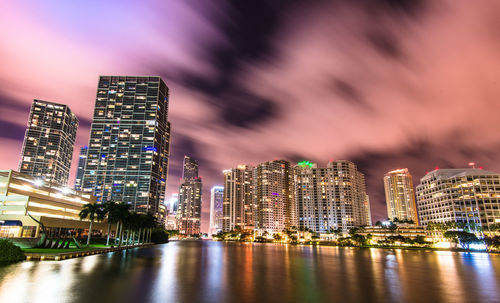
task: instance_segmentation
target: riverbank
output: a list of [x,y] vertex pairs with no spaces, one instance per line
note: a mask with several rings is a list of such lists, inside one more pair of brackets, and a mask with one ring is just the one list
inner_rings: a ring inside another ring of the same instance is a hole
[[144,244],[124,246],[117,247],[99,248],[88,248],[72,250],[42,249],[32,249],[31,253],[27,248],[24,252],[27,261],[45,261],[47,260],[56,261],[87,256],[112,252],[131,249],[136,248],[140,248],[149,247],[155,245],[152,243],[147,243],[149,244]]
[[482,250],[467,250],[460,248],[444,248],[424,246],[404,246],[396,245],[392,246],[386,245],[362,245],[358,246],[340,245],[334,242],[309,241],[305,242],[294,242],[272,241],[245,241],[226,239],[228,240],[218,240],[212,239],[212,241],[229,242],[252,243],[265,243],[286,244],[302,246],[326,246],[346,248],[366,248],[391,249],[417,250],[428,251],[437,251],[460,252],[477,252],[493,254],[500,254],[500,251]]

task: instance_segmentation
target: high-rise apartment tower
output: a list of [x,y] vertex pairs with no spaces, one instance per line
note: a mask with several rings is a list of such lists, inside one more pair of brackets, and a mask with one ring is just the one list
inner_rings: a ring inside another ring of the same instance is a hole
[[84,173],[84,171],[87,159],[88,147],[89,146],[85,146],[80,148],[80,152],[78,161],[78,165],[76,175],[74,187],[75,190],[81,191],[82,187],[82,181]]
[[25,134],[21,158],[19,165],[19,172],[63,185],[67,185],[69,177],[74,145],[75,141],[78,124],[78,119],[66,105],[39,100],[35,99],[31,107],[28,123],[28,127]]
[[179,187],[179,205],[177,211],[177,218],[179,233],[186,235],[195,235],[200,234],[201,220],[202,188],[202,181],[198,174],[198,162],[189,156],[185,156],[183,162],[183,178]]
[[289,161],[282,160],[276,160],[260,164],[254,168],[253,175],[253,182],[254,202],[256,205],[256,227],[259,233],[263,233],[267,232],[270,234],[282,232],[283,229],[290,229],[297,226],[296,206],[293,191],[293,172]]
[[160,77],[134,76],[100,76],[99,79],[93,119],[91,127],[88,154],[83,180],[83,191],[93,193],[101,203],[108,200],[121,201],[130,204],[133,211],[144,213],[158,214],[160,204],[164,202],[167,181],[170,140],[170,125],[168,121],[169,89]]
[[232,230],[237,226],[242,229],[253,229],[255,226],[255,207],[253,193],[253,168],[246,165],[240,165],[234,168],[223,171],[224,179],[224,191],[223,214],[223,230],[227,232]]
[[415,200],[412,177],[407,168],[390,171],[384,175],[384,184],[388,218],[393,221],[396,217],[399,220],[407,220],[412,221],[416,224],[418,224],[418,219]]
[[308,161],[302,161],[295,166],[294,171],[295,198],[297,202],[298,222],[299,229],[304,229],[306,228],[315,232],[323,233],[336,229],[341,229],[345,234],[354,226],[371,225],[369,202],[366,193],[364,176],[358,171],[356,166],[352,162],[346,161],[336,161],[328,163],[327,167],[322,168],[318,168],[316,164]]

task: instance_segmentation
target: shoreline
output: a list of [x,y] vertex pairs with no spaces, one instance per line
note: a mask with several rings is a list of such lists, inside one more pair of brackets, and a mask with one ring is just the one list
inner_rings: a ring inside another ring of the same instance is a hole
[[299,246],[324,246],[344,248],[350,248],[369,249],[373,248],[378,249],[385,249],[389,250],[393,249],[410,250],[416,250],[432,252],[438,251],[447,252],[477,253],[484,253],[498,255],[500,254],[500,251],[474,250],[467,250],[459,248],[439,248],[425,247],[403,246],[379,246],[375,245],[355,246],[345,246],[337,245],[330,243],[297,243],[271,242],[242,241],[236,240],[212,240],[210,241],[221,242],[227,242],[246,243],[279,244]]
[[25,261],[57,261],[87,256],[125,250],[136,248],[141,248],[150,247],[156,244],[153,243],[149,243],[147,244],[143,244],[126,246],[103,248],[90,249],[86,250],[82,250],[63,252],[57,252],[53,253],[47,252],[46,253],[40,252],[23,252],[26,257]]

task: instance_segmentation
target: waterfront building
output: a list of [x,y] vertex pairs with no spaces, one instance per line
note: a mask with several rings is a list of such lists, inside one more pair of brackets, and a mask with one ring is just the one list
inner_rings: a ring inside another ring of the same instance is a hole
[[388,218],[393,221],[396,218],[400,220],[410,220],[418,225],[418,219],[412,177],[407,168],[403,169],[399,169],[391,171],[385,174],[384,179],[384,184],[386,201]]
[[420,183],[416,188],[417,206],[420,224],[426,227],[430,222],[437,223],[442,223],[453,222],[465,225],[470,230],[479,232],[488,230],[493,224],[500,223],[500,175],[496,173],[474,168],[465,168],[461,169],[437,169],[427,174],[421,178]]
[[222,231],[223,223],[223,208],[224,186],[214,186],[211,190],[210,218],[209,234],[215,234]]
[[285,229],[290,229],[297,226],[296,206],[293,191],[293,171],[289,162],[284,160],[276,160],[260,164],[253,169],[253,184],[254,202],[256,206],[256,227],[260,235],[266,232],[269,234],[280,233]]
[[[89,194],[67,188],[56,182],[42,181],[39,177],[34,177],[11,170],[0,170],[0,238],[32,238],[39,237],[41,230],[40,223],[44,225],[49,237],[62,237],[72,235],[81,234],[88,230],[89,222],[80,220],[79,214],[85,204],[96,202],[95,198]],[[93,222],[93,231],[103,233],[107,231],[107,222]]]
[[80,152],[78,161],[78,165],[76,175],[74,187],[75,190],[80,191],[82,190],[82,181],[85,167],[87,158],[88,148],[89,147],[85,146],[80,148]]
[[49,182],[56,182],[64,186],[67,186],[78,124],[77,116],[72,113],[68,106],[61,104],[44,101],[35,99],[32,104],[24,140],[19,168],[20,172],[34,177],[38,177]]
[[91,126],[87,160],[83,180],[83,191],[96,196],[99,203],[111,200],[122,201],[131,205],[131,210],[140,213],[150,213],[158,218],[159,207],[165,199],[165,193],[167,181],[170,144],[170,124],[168,120],[169,89],[160,77],[134,76],[100,76],[98,86],[93,119]]
[[223,217],[223,231],[227,232],[232,230],[237,226],[243,229],[253,229],[255,224],[255,207],[253,193],[253,169],[251,166],[243,165],[238,165],[237,167],[223,171],[224,177]]
[[190,157],[185,155],[183,163],[183,178],[179,188],[179,206],[177,210],[177,222],[179,233],[185,235],[196,235],[200,234],[201,205],[202,201],[202,181],[198,174],[198,162]]
[[363,174],[358,171],[356,167],[351,161],[330,161],[326,167],[318,168],[316,164],[308,161],[299,162],[294,168],[294,190],[297,207],[299,230],[308,229],[320,233],[325,233],[335,229],[341,229],[345,234],[352,228],[358,226],[371,225],[370,207]]

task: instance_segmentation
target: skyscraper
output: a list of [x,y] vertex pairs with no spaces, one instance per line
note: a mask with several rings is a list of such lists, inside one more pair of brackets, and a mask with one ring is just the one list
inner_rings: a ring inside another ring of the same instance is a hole
[[353,163],[348,161],[337,161],[328,163],[327,168],[318,168],[316,164],[308,161],[302,161],[295,166],[294,171],[295,198],[297,202],[298,222],[298,228],[307,228],[315,232],[323,233],[333,229],[341,229],[345,234],[350,229],[356,226],[369,225],[371,224],[368,196],[366,194],[364,178]]
[[82,187],[82,181],[85,167],[87,159],[88,147],[89,146],[85,146],[80,148],[80,152],[79,157],[78,164],[75,181],[74,188],[76,190],[81,191]]
[[500,222],[500,175],[496,173],[474,168],[466,168],[462,169],[440,169],[432,171],[421,178],[420,183],[416,188],[417,205],[420,225],[427,226],[430,222],[437,223],[442,223],[453,222],[463,224],[467,229],[478,232],[487,230],[495,224]]
[[290,229],[297,226],[296,206],[294,199],[293,188],[293,174],[290,162],[283,160],[276,160],[260,164],[254,168],[253,175],[253,182],[254,202],[257,208],[256,219],[256,227],[260,233],[268,232],[269,234],[281,232],[286,228]]
[[384,184],[388,218],[392,220],[396,218],[400,220],[410,220],[418,224],[418,219],[415,200],[412,177],[407,168],[390,171],[384,175]]
[[189,235],[195,235],[200,234],[201,204],[202,202],[202,181],[200,177],[198,177],[198,162],[190,157],[186,156],[185,155],[183,163],[183,178],[179,188],[179,206],[177,210],[178,228],[180,234]]
[[122,201],[131,205],[133,211],[157,215],[159,205],[165,200],[165,191],[167,182],[170,141],[170,125],[168,121],[169,89],[160,77],[124,76],[100,76],[99,79],[93,120],[91,127],[87,162],[83,179],[83,190],[94,194],[100,202],[111,200]]
[[252,167],[245,165],[239,165],[238,167],[226,170],[223,171],[224,177],[223,227],[223,231],[231,231],[237,226],[243,229],[253,229],[255,220],[254,216],[255,210],[253,196],[253,171]]
[[78,119],[66,105],[39,100],[35,99],[31,107],[28,123],[28,127],[25,134],[19,170],[22,173],[41,178],[51,182],[55,182],[63,185],[67,185],[70,171],[74,145],[78,124]]
[[214,234],[222,230],[223,216],[223,201],[224,187],[220,186],[214,186],[211,190],[210,218],[210,222],[209,231],[210,234]]
[[183,172],[182,179],[187,180],[194,179],[198,177],[198,165],[199,167],[198,161],[190,157],[185,155],[183,161]]

